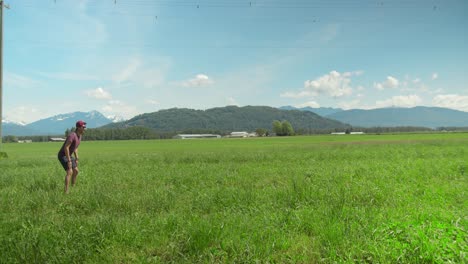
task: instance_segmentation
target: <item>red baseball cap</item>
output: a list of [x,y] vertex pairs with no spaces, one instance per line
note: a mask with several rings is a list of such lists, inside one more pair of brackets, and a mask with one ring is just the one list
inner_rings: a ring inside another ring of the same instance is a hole
[[76,127],[79,128],[77,127],[82,127],[86,128],[86,125],[87,123],[81,120],[80,120],[76,122]]

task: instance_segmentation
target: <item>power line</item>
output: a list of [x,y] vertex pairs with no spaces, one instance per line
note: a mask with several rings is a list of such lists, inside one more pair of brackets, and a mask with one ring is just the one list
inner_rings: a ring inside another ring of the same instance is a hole
[[[155,23],[182,22],[187,24],[188,17],[172,16],[163,16],[153,13],[136,13],[126,10],[124,11],[116,10],[111,6],[132,5],[142,5],[158,3],[175,4],[188,4],[192,5],[196,3],[202,4],[215,3],[221,3],[220,6],[231,6],[231,3],[237,4],[239,1],[211,1],[207,0],[181,1],[173,0],[175,1],[155,0],[148,1],[140,0],[134,0],[130,2],[123,0],[115,1],[117,0],[108,0],[109,5],[103,10],[110,10],[105,13],[111,15],[147,17],[153,19]],[[309,15],[304,17],[292,16],[260,16],[250,17],[244,21],[251,22],[257,22],[264,21],[268,23],[276,22],[281,23],[301,23],[308,24],[331,23],[361,23],[378,24],[382,19],[378,17],[365,19],[358,18],[344,19],[337,19]],[[241,45],[219,46],[208,46],[204,45],[195,48],[239,49],[258,49],[262,48],[283,49],[295,48],[304,49],[316,48],[314,46],[306,45],[288,46],[280,45],[278,46],[269,44],[267,45]],[[9,43],[20,43],[21,46],[28,45],[32,46],[55,45],[62,45],[78,47],[94,47],[100,43],[86,42],[43,42],[35,40],[31,41],[17,40],[8,40]],[[280,4],[285,5],[292,2],[298,8],[297,4],[306,4],[310,2],[293,1],[280,3],[271,1],[260,1],[240,1],[242,4],[251,3],[255,5],[262,4]],[[113,46],[130,47],[160,47],[160,45],[154,45],[150,43],[114,43]],[[349,3],[349,1],[340,1],[320,2],[316,1],[315,4],[318,4],[337,7],[338,4]],[[239,18],[235,17],[229,18],[224,16],[222,21],[217,21],[224,24],[231,22],[236,24]],[[406,25],[420,22],[427,23],[427,19],[422,19],[415,16],[410,18],[411,20]],[[28,4],[23,1],[23,7],[44,8],[44,5],[40,6],[34,5],[35,1]],[[398,3],[411,3],[411,0],[401,1]],[[47,7],[48,13],[55,9]],[[377,1],[368,1],[368,3],[380,3]],[[97,5],[97,2],[89,2],[90,4]],[[59,0],[56,5],[61,4]],[[191,18],[199,19],[199,17],[193,17]],[[215,19],[219,20],[219,17]]]
[[[128,8],[122,10],[113,8],[116,6],[136,6],[141,7],[150,5],[165,4],[175,7],[181,7],[178,5],[186,5],[194,7],[196,3],[199,8],[205,6],[227,7],[229,8],[237,5],[250,8],[252,6],[257,8],[282,7],[296,8],[307,7],[318,7],[337,8],[343,5],[347,6],[354,2],[348,1],[311,1],[286,1],[236,0],[232,1],[226,0],[189,0],[185,1],[179,0],[134,0],[130,1],[120,0],[108,0],[103,3],[108,3],[101,11],[90,8],[90,10],[99,12],[101,14],[111,15],[144,17],[151,18],[157,24],[162,23],[181,22],[186,23],[191,19],[200,19],[200,17],[165,16],[152,12],[137,13]],[[253,16],[243,20],[243,22],[252,23],[253,27],[257,26],[260,28],[259,22],[276,23],[284,23],[305,24],[347,23],[357,23],[376,24],[383,22],[381,17],[369,18],[364,19],[359,17],[346,19],[339,19],[322,16],[315,16],[308,14],[301,16]],[[287,46],[266,44],[268,45],[241,45],[219,46],[211,46],[203,45],[195,48],[239,49],[252,49],[269,48],[276,49],[293,48],[306,49],[315,48],[315,46],[305,45]],[[79,47],[93,47],[100,43],[86,42],[60,42],[13,40],[9,39],[8,43],[20,43],[22,46],[27,45],[31,46],[60,45]],[[61,4],[63,0],[54,0],[52,6],[38,5],[36,1],[30,1],[23,0],[14,4],[19,8],[38,8],[47,10],[50,15],[54,10],[63,14],[62,10],[59,11],[57,5]],[[154,45],[150,43],[121,43],[114,43],[113,46],[128,47],[160,47],[160,45]],[[411,0],[401,1],[390,1],[396,6],[404,7],[411,6],[421,6],[420,1],[415,1]],[[221,22],[219,17],[216,17],[217,22],[224,24],[229,23],[238,23],[238,16],[229,17],[225,16]],[[421,22],[427,24],[428,20],[413,16],[405,20],[406,25]],[[380,5],[384,8],[388,7],[387,1],[358,1],[376,6]],[[95,7],[104,2],[92,1],[87,5]],[[428,9],[433,8],[430,3],[426,8]],[[356,9],[360,5],[351,5]]]
[[[285,15],[268,16],[255,14],[255,15],[248,18],[247,20],[256,22],[260,21],[273,22],[279,21],[280,22],[309,23],[327,22],[338,23],[357,23],[361,22],[368,23],[378,23],[382,18],[381,16],[369,19],[356,18],[354,19],[330,19],[321,15],[321,12],[317,12],[315,15],[310,13],[292,17]],[[137,11],[132,11],[127,8],[121,10],[117,10],[113,8],[106,8],[101,10],[92,9],[89,13],[97,13],[101,15],[112,16],[116,15],[120,16],[137,17],[151,17],[160,22],[180,21],[184,22],[191,17],[183,16],[185,17],[170,15],[171,16],[162,15],[158,12],[152,12],[151,10]],[[63,10],[52,7],[45,7],[42,5],[23,5],[22,8],[29,8],[40,9],[47,12],[49,14],[63,14]],[[427,22],[427,19],[422,19],[417,16],[413,16],[409,22],[409,23],[416,22]],[[433,10],[439,10],[438,6],[427,5],[423,8],[427,11]],[[305,8],[302,6],[291,6],[287,8]],[[211,18],[205,14],[204,14],[204,19]],[[227,7],[229,6],[217,5],[215,7]],[[116,5],[124,5],[119,2],[116,2]],[[351,8],[361,8],[358,6],[354,6]],[[190,4],[193,8],[196,5]],[[180,6],[172,6],[176,8]],[[227,17],[222,18],[227,20]],[[136,4],[132,2],[132,5]],[[233,19],[237,19],[235,16]]]
[[[428,11],[438,11],[440,8],[436,1],[430,2],[426,0],[424,5],[419,0],[391,1],[376,0],[360,1],[356,2],[347,0],[307,1],[298,0],[280,1],[256,0],[171,0],[172,1],[164,0],[108,0],[106,1],[92,1],[87,3],[89,8],[88,13],[110,16],[117,16],[138,17],[143,18],[147,17],[154,18],[154,22],[163,23],[178,21],[185,22],[192,17],[183,16],[164,15],[164,12],[157,9],[153,11],[151,7],[156,8],[161,6],[165,6],[175,8],[190,8],[194,10],[206,8],[223,8],[227,9],[236,8],[269,10],[274,8],[286,11],[293,9],[301,10],[304,9],[339,8],[350,9],[379,8],[390,9],[399,8],[403,10],[418,8]],[[307,12],[293,15],[285,13],[283,15],[269,16],[251,13],[248,20],[254,22],[269,22],[292,23],[298,24],[326,22],[330,23],[378,23],[383,18],[381,16],[369,19],[355,18],[345,20],[332,18],[324,16],[322,12],[318,10],[314,13]],[[54,1],[55,4],[45,5],[42,1],[38,6],[37,1],[30,1],[23,0],[16,3],[19,9],[26,9],[30,8],[39,9],[50,14],[64,14],[60,6],[64,0]],[[414,14],[407,23],[423,22],[426,23],[427,21]],[[208,14],[204,13],[202,19],[209,19],[211,15],[215,16],[220,14],[218,13]],[[143,11],[136,11],[131,7],[143,8]],[[445,0],[444,5],[449,2],[452,0]],[[221,18],[225,21],[228,17]],[[195,17],[197,20],[201,17]]]
[[[175,7],[206,8],[237,8],[278,9],[301,9],[344,8],[348,9],[373,8],[383,9],[398,8],[432,8],[443,5],[450,4],[450,0],[440,1],[425,2],[411,0],[401,1],[380,1],[376,0],[370,1],[361,1],[357,2],[353,1],[281,1],[251,1],[247,0],[241,1],[223,1],[219,0],[213,1],[205,0],[181,1],[174,0],[170,1],[166,0],[160,0],[142,1],[134,0],[130,1],[116,0],[112,0],[112,6],[110,0],[108,7],[116,6],[135,7],[147,7],[151,6],[156,7],[160,6]],[[42,2],[37,5],[37,0],[32,2],[19,2],[15,4],[16,6],[43,8],[45,9],[50,8]],[[93,1],[86,4],[89,6],[102,6],[103,1]],[[54,2],[56,6],[59,2]]]

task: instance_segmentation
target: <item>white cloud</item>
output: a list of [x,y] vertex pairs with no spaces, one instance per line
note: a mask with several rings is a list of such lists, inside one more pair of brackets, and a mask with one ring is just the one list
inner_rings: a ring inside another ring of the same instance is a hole
[[438,95],[433,98],[433,104],[434,106],[450,108],[468,112],[468,96],[466,95],[450,94],[447,94],[443,95]]
[[374,83],[374,87],[378,89],[378,90],[382,90],[387,89],[396,88],[398,87],[400,83],[399,80],[394,77],[390,76],[388,76],[384,82],[380,83]]
[[89,90],[85,91],[85,94],[89,97],[97,99],[108,100],[112,99],[112,95],[107,91],[100,87],[97,88],[93,90]]
[[298,105],[295,105],[296,108],[301,108],[308,107],[315,108],[319,108],[320,106],[317,102],[313,101],[308,101],[310,102],[306,102]]
[[193,78],[186,81],[184,81],[181,83],[183,87],[199,87],[208,86],[214,83],[214,82],[211,78],[204,74],[198,74]]
[[[313,97],[321,95],[325,95],[330,96],[334,98],[352,95],[353,89],[350,84],[351,84],[351,77],[356,76],[362,75],[363,71],[346,72],[342,73],[335,71],[331,71],[330,73],[317,78],[313,80],[306,80],[304,83],[304,89],[298,92],[292,92],[288,91],[280,94],[280,97],[287,98],[300,98]],[[364,90],[363,86],[358,86],[357,89],[360,90]]]
[[232,105],[239,106],[239,103],[232,97],[228,97],[226,101],[227,101],[227,105]]
[[433,73],[431,76],[431,80],[435,80],[438,79],[438,73]]
[[422,101],[422,99],[417,95],[409,95],[407,96],[395,96],[389,99],[381,101],[377,101],[376,104],[376,108],[391,107],[413,107],[419,105]]
[[333,97],[339,97],[346,96],[352,94],[352,88],[350,85],[351,81],[350,77],[356,75],[362,74],[358,72],[350,72],[340,73],[336,71],[331,71],[330,73],[318,78],[314,80],[306,80],[304,84],[304,88],[308,91],[312,92],[315,95],[324,94],[329,95]]

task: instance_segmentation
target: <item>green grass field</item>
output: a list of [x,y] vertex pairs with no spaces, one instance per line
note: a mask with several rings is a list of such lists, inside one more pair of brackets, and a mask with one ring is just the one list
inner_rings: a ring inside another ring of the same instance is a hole
[[468,246],[468,134],[431,134],[319,136],[279,138],[84,142],[80,146],[80,173],[77,184],[67,196],[63,194],[64,171],[55,157],[61,143],[3,144],[2,151],[7,152],[9,158],[0,160],[0,263],[226,263],[320,263],[350,262],[367,263],[466,263]]

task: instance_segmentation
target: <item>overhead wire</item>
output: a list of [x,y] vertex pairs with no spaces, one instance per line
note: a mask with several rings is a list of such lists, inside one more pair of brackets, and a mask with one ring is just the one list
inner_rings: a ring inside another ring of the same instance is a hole
[[[304,3],[311,3],[308,1],[297,1],[292,3],[299,3],[302,5],[291,5],[291,2],[283,3],[280,2],[281,5],[269,5],[272,4],[279,4],[276,2],[264,2],[259,6],[258,1],[251,1],[245,0],[240,3],[236,0],[234,1],[218,0],[214,1],[206,0],[173,1],[161,0],[151,0],[147,1],[141,0],[134,0],[130,1],[118,0],[116,4],[110,4],[110,0],[108,1],[107,7],[100,10],[89,8],[88,12],[98,12],[102,15],[114,15],[138,17],[149,17],[153,18],[157,17],[158,21],[165,20],[170,21],[187,19],[187,17],[182,17],[162,15],[157,10],[153,11],[148,9],[144,10],[144,12],[132,10],[128,8],[119,9],[125,5],[136,7],[146,5],[162,4],[173,7],[193,7],[197,6],[206,7],[221,7],[225,8],[240,7],[246,7],[248,3],[254,3],[251,8],[295,8],[299,9],[308,8],[356,8],[361,9],[366,7],[354,4],[350,5],[350,1],[324,1],[314,5],[310,4],[304,5]],[[287,18],[287,16],[263,16],[257,15],[253,18],[248,18],[257,21],[280,21],[314,23],[321,21],[326,21],[321,12],[313,14],[308,13],[306,17],[301,17],[295,16],[292,18]],[[36,0],[28,4],[20,2],[17,5],[18,7],[39,9],[50,14],[57,13],[63,13],[62,9],[54,8],[55,4],[51,6],[38,5]],[[349,19],[333,20],[339,22],[351,23],[368,22],[378,22],[380,18],[376,18],[370,19]],[[416,0],[407,0],[405,1],[398,1],[401,5],[392,7],[405,9],[412,6],[407,4]],[[431,4],[423,6],[420,5],[411,7],[429,10],[434,8]],[[386,8],[390,8],[388,4],[378,5],[370,7]],[[91,6],[96,6],[103,2],[87,2]],[[366,1],[370,3],[378,3],[386,1]],[[411,21],[418,21],[418,17],[413,17]],[[419,21],[423,21],[421,18]]]
[[[361,8],[419,8],[429,5],[432,9],[434,5],[448,4],[451,0],[439,1],[441,0],[426,1],[422,2],[418,0],[410,0],[400,1],[396,0],[390,1],[386,0],[358,1],[308,1],[254,1],[245,0],[239,1],[226,1],[218,0],[214,1],[206,0],[200,0],[182,1],[174,0],[170,1],[166,0],[157,0],[145,1],[131,0],[133,1],[118,0],[114,4],[114,1],[108,0],[108,7],[116,6],[131,7],[153,6],[186,7],[196,8],[208,7],[231,8],[235,7],[246,8],[277,8],[281,9],[288,8],[296,8],[300,9],[305,8]],[[23,1],[14,2],[16,6],[41,7],[45,7],[47,3],[57,5],[62,3],[58,2],[44,1],[39,2],[35,1]],[[87,3],[88,6],[96,6],[101,5],[106,2],[100,1],[92,1]]]
[[[231,8],[236,4],[245,6],[246,3],[254,3],[253,8],[315,8],[319,7],[328,8],[333,8],[342,7],[346,2],[347,6],[351,1],[314,1],[311,5],[310,1],[267,1],[263,0],[251,1],[246,0],[242,1],[216,0],[217,1],[203,0],[190,0],[186,1],[176,0],[171,1],[163,0],[135,0],[129,1],[121,0],[113,1],[108,0],[107,6],[98,12],[101,14],[146,17],[156,18],[157,23],[178,22],[186,22],[187,17],[178,17],[174,16],[170,17],[162,16],[157,13],[136,13],[132,10],[125,9],[122,10],[115,8],[127,5],[140,7],[144,6],[165,4],[172,7],[184,7],[198,5],[205,6]],[[333,19],[333,20],[318,16],[310,16],[304,17],[268,16],[249,18],[249,21],[264,21],[270,23],[274,22],[285,23],[308,23],[312,24],[325,23],[378,23],[380,18],[366,19],[359,18],[353,19]],[[226,45],[222,47],[218,46],[205,46],[200,48],[249,48],[295,48],[287,45],[242,45],[228,46]],[[60,4],[61,0],[59,0],[52,5],[46,7],[38,5],[36,1],[29,1],[24,0],[16,2],[17,7],[36,8],[42,8],[50,12],[56,6]],[[144,43],[127,43],[121,42],[116,45],[124,47],[134,46],[158,47],[161,45]],[[420,1],[408,0],[406,1],[391,1],[394,3],[399,3],[401,9],[418,3],[421,9]],[[64,45],[87,46],[92,46],[96,44],[92,42],[72,43],[63,42]],[[389,8],[386,1],[364,1],[367,3],[371,3],[375,6],[380,4],[383,8]],[[47,41],[28,41],[28,45],[48,45]],[[303,45],[298,45],[297,48],[314,48],[317,46]],[[87,5],[96,6],[103,3],[90,1]],[[227,22],[228,18],[224,18],[223,24]],[[414,18],[413,22],[418,22],[418,18]],[[237,18],[232,18],[234,24]],[[423,22],[426,20],[420,19],[419,22]],[[10,39],[9,42],[16,41]],[[425,6],[426,10],[429,7]],[[56,11],[59,12],[57,7]]]

